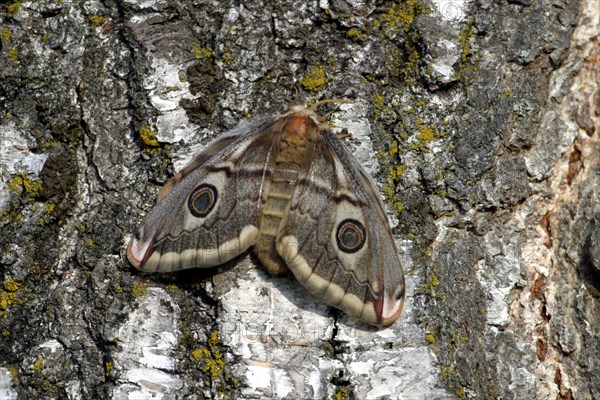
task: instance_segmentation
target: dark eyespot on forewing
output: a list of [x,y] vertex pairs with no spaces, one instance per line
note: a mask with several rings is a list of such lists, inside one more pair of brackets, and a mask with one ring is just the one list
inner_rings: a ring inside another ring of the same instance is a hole
[[363,224],[356,220],[350,219],[346,219],[339,224],[337,229],[336,238],[338,248],[344,252],[349,253],[354,253],[360,250],[364,245],[366,241],[366,230]]
[[192,215],[198,218],[204,218],[210,213],[216,204],[218,195],[217,190],[215,187],[209,184],[201,184],[195,189],[189,197],[188,204],[188,209]]

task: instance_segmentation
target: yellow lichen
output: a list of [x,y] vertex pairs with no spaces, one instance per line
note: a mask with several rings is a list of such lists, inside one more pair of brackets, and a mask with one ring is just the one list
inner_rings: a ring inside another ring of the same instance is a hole
[[153,147],[158,147],[159,143],[156,137],[156,133],[151,129],[150,125],[146,125],[139,131],[140,137],[142,141],[146,146]]
[[144,295],[147,291],[147,285],[143,283],[137,283],[133,285],[132,290],[132,294],[134,297],[138,297]]
[[43,204],[44,208],[44,211],[49,214],[53,212],[55,208],[55,205],[51,203],[47,202]]
[[[435,270],[431,270],[431,278],[429,282],[430,283],[425,284],[424,288],[427,293],[434,295],[435,288],[439,285],[439,281]],[[429,255],[428,251],[423,251],[423,256],[427,256]]]
[[8,27],[4,27],[0,32],[0,36],[4,42],[9,43],[10,43],[10,31]]
[[441,376],[445,379],[449,378],[451,375],[452,370],[448,367],[442,367],[441,370]]
[[406,167],[403,165],[399,165],[394,168],[390,168],[389,173],[389,178],[393,180],[397,179],[404,175]]
[[390,145],[390,147],[388,151],[388,155],[392,157],[398,154],[399,153],[399,149],[398,142],[395,140],[393,140]]
[[89,16],[88,19],[91,23],[97,27],[99,27],[104,24],[107,18],[106,16],[99,15],[95,15],[93,16]]
[[106,361],[105,364],[105,373],[106,377],[110,377],[113,367],[113,363],[110,361]]
[[373,99],[374,112],[376,116],[382,113],[384,106],[385,102],[385,98],[381,95],[380,94],[376,94]]
[[14,62],[18,61],[19,53],[19,52],[17,49],[11,48],[8,51],[8,56],[10,60]]
[[406,32],[410,31],[415,17],[420,14],[428,14],[432,12],[428,5],[420,0],[407,0],[400,3],[394,3],[388,11],[382,16],[385,23],[384,26],[393,30],[393,32],[397,32],[401,27]]
[[8,189],[16,192],[20,194],[24,193],[31,198],[34,198],[40,195],[43,191],[43,185],[41,179],[32,180],[28,174],[22,173],[18,174],[11,179],[7,185]]
[[416,137],[419,141],[419,142],[424,143],[428,142],[434,139],[435,131],[436,133],[435,129],[430,126],[426,125],[422,125],[421,127],[420,125],[420,130]]
[[207,47],[201,47],[201,46],[197,41],[193,41],[195,42],[192,42],[192,49],[194,56],[194,58],[199,59],[211,59],[213,56],[213,52],[211,48]]
[[43,357],[38,357],[32,366],[31,369],[33,372],[37,372],[41,371],[44,367],[44,361]]
[[10,292],[15,292],[21,287],[21,283],[19,283],[13,280],[8,280],[2,283],[5,291]]
[[472,48],[471,45],[471,39],[473,36],[473,30],[471,24],[466,24],[463,29],[459,33],[459,40],[462,45],[461,58],[461,62],[464,63],[466,62],[468,57],[471,53]]
[[336,391],[334,399],[337,400],[346,400],[350,398],[350,393],[348,389],[344,387],[338,387]]
[[433,288],[437,287],[439,285],[439,281],[437,275],[433,269],[432,273],[432,277],[430,283]]
[[305,90],[313,92],[318,92],[327,84],[328,80],[327,80],[324,67],[320,65],[310,67],[306,74],[300,81]]
[[417,71],[420,59],[419,53],[415,49],[409,53],[408,61],[404,65],[404,67],[400,70],[400,74],[404,77],[404,82],[408,84],[415,83],[416,79]]
[[426,335],[426,340],[431,344],[435,344],[435,336],[432,332],[428,332]]
[[235,385],[238,383],[236,379],[228,375],[225,370],[225,359],[221,347],[222,345],[220,341],[218,331],[214,330],[210,332],[206,345],[198,348],[191,352],[192,358],[200,363],[203,372],[207,373],[211,381],[205,384],[210,384],[211,382],[221,389],[224,389],[226,384],[231,384]]
[[360,30],[355,28],[351,28],[346,33],[348,37],[356,40],[360,40],[364,38],[365,36],[365,34],[361,31]]
[[196,360],[198,360],[207,355],[208,352],[206,348],[199,348],[197,349],[192,351],[191,353],[192,357]]
[[15,17],[18,13],[22,7],[22,3],[21,1],[17,1],[7,6],[6,16],[9,17]]

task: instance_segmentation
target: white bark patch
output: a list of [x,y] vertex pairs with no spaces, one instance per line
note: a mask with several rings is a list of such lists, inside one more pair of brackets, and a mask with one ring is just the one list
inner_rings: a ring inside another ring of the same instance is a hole
[[331,119],[335,126],[334,132],[340,133],[345,128],[351,136],[345,143],[350,149],[360,163],[370,175],[374,175],[379,169],[379,166],[374,155],[371,136],[372,132],[371,126],[368,117],[368,110],[367,105],[362,102],[358,101],[354,103],[340,103],[339,107],[339,111],[332,115]]
[[144,81],[145,88],[149,89],[149,98],[151,103],[159,113],[156,121],[157,139],[162,142],[176,143],[182,140],[186,140],[194,136],[194,128],[187,118],[186,110],[179,105],[181,100],[184,98],[194,99],[189,90],[189,83],[180,81],[180,72],[181,66],[169,63],[166,59],[153,58],[152,63],[154,70],[154,74],[147,76]]
[[437,12],[436,14],[440,16],[444,20],[453,22],[458,23],[464,20],[465,15],[468,8],[472,0],[432,0],[432,4],[435,8]]
[[139,306],[129,314],[129,319],[116,331],[115,336],[121,346],[121,351],[114,355],[115,370],[119,372],[119,383],[113,392],[115,398],[123,399],[146,398],[162,399],[165,394],[173,394],[182,386],[182,382],[171,372],[175,370],[175,361],[172,355],[173,350],[179,338],[178,324],[180,313],[180,309],[167,292],[159,288],[148,288],[147,293],[141,296],[138,301]]
[[0,126],[0,211],[7,209],[10,196],[10,192],[7,189],[7,185],[15,174],[28,174],[31,179],[37,179],[48,157],[46,154],[35,154],[29,150],[35,146],[35,142],[33,138],[28,132],[18,129],[14,124],[9,122]]
[[[503,326],[507,325],[512,321],[509,312],[509,296],[516,283],[520,277],[520,269],[519,252],[508,256],[496,256],[491,266],[484,261],[480,262],[477,271],[477,276],[480,283],[489,290],[492,299],[487,306],[486,315],[488,324],[496,326]],[[490,242],[493,242],[492,234],[488,235]],[[506,249],[507,253],[511,249]]]
[[16,400],[18,397],[18,395],[12,384],[13,377],[7,368],[0,367],[0,399],[5,400]]
[[56,340],[52,339],[39,345],[40,348],[49,348],[51,353],[55,353],[58,350],[62,350],[63,346]]
[[355,394],[357,398],[364,399],[398,398],[416,400],[441,399],[454,399],[452,395],[437,387],[438,383],[437,374],[436,358],[424,345],[422,347],[408,347],[391,351],[377,350],[355,353],[351,353],[348,358],[350,359],[349,365],[352,381],[357,383]]
[[[245,388],[242,392],[243,398],[332,398],[338,388],[331,383],[333,377],[344,376],[359,398],[368,398],[445,399],[454,397],[437,387],[439,379],[439,368],[425,341],[425,334],[414,322],[414,310],[411,297],[415,290],[415,281],[408,279],[406,309],[398,322],[381,331],[357,322],[319,302],[292,277],[270,277],[257,266],[236,281],[235,286],[219,298],[223,308],[219,322],[223,343],[231,352],[242,360],[237,376],[242,378]],[[337,356],[332,354],[331,340],[340,343]],[[341,321],[335,322],[335,314]],[[391,343],[394,349],[387,350]]]

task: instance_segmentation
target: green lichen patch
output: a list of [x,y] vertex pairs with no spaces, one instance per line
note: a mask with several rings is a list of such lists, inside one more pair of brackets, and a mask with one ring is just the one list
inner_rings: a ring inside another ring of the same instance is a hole
[[321,91],[328,81],[326,76],[325,69],[322,65],[317,65],[310,67],[305,75],[300,81],[301,84],[305,90],[315,93]]
[[428,332],[426,335],[426,339],[429,344],[435,344],[436,339],[435,338],[435,334],[431,332]]
[[233,60],[233,56],[231,52],[227,51],[222,54],[222,59],[224,64],[228,66],[229,66],[232,64]]
[[338,387],[336,390],[334,397],[335,400],[346,400],[351,399],[351,394],[348,388],[344,387]]
[[473,46],[475,38],[472,23],[466,23],[459,33],[459,39],[461,46],[461,56],[458,75],[459,79],[467,78],[467,80],[471,80],[478,68],[477,64],[479,57],[474,50]]
[[104,365],[105,367],[105,375],[108,379],[109,378],[112,376],[112,372],[114,368],[114,365],[112,361],[106,361]]
[[44,366],[44,358],[42,357],[38,357],[33,364],[30,369],[34,372],[39,372],[43,370]]
[[14,48],[10,48],[7,53],[9,60],[13,62],[17,62],[19,58],[19,52],[18,50]]
[[366,34],[359,29],[355,28],[350,28],[346,33],[346,35],[350,38],[354,40],[359,41],[363,40],[366,36]]

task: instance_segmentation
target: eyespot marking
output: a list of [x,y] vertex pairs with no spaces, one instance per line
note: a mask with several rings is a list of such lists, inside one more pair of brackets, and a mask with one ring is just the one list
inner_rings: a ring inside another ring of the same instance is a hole
[[218,195],[217,190],[214,186],[205,183],[198,186],[191,194],[188,201],[188,209],[193,216],[199,218],[204,218],[210,213],[216,204]]
[[364,245],[366,241],[366,229],[359,221],[352,219],[346,219],[339,224],[336,234],[336,240],[339,249],[347,253],[354,253],[360,250]]

